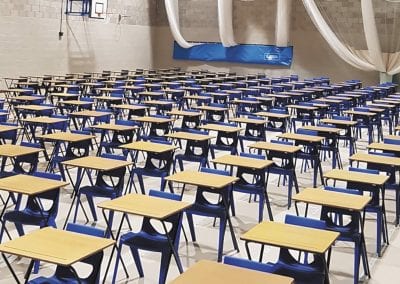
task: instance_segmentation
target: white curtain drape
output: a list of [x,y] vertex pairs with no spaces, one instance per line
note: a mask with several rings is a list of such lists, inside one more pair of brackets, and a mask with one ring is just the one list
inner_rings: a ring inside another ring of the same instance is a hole
[[362,17],[364,29],[364,32],[369,53],[369,56],[374,65],[377,70],[381,72],[385,72],[386,70],[384,61],[377,29],[375,19],[374,9],[373,7],[372,0],[362,0],[361,3]]
[[233,24],[233,0],[218,0],[218,13],[219,33],[222,44],[226,47],[229,47],[237,45],[237,44],[234,39]]
[[[338,56],[351,65],[359,69],[367,71],[375,71],[384,72],[390,75],[400,73],[400,52],[382,52],[377,26],[375,20],[375,14],[372,0],[361,0],[361,5],[364,34],[367,46],[367,50],[360,50],[341,41],[327,23],[317,6],[314,0],[303,0],[303,4],[314,24],[329,45],[335,52]],[[393,36],[398,36],[397,34],[393,34]]]
[[292,4],[292,0],[277,0],[276,18],[275,29],[275,45],[284,47],[288,45],[290,37],[290,28]]
[[185,40],[180,31],[179,20],[179,4],[178,0],[165,0],[165,6],[168,19],[171,31],[173,36],[175,40],[181,47],[185,48],[189,48],[193,46],[198,45],[198,43],[190,43]]
[[303,0],[303,3],[311,19],[316,27],[327,42],[334,51],[340,57],[345,61],[351,65],[359,69],[371,71],[375,70],[375,67],[370,63],[363,60],[353,53],[349,46],[347,46],[342,43],[331,29],[321,14],[314,0]]

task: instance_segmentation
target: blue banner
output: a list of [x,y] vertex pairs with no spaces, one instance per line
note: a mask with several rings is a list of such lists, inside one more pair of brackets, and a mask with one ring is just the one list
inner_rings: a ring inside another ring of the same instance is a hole
[[231,47],[225,47],[220,43],[206,43],[194,46],[190,48],[182,48],[178,43],[174,42],[173,58],[180,60],[216,61],[225,62],[234,62],[252,64],[276,65],[290,67],[293,56],[293,47],[279,47],[271,45],[247,44],[242,44]]

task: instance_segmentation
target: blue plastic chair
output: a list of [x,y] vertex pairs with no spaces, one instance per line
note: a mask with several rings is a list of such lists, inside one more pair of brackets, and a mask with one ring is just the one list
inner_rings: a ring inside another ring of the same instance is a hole
[[[310,263],[307,258],[308,254],[306,252],[304,262],[301,262],[293,256],[287,248],[280,248],[279,258],[277,263],[274,265],[275,273],[291,277],[295,279],[295,283],[306,284],[320,284],[325,283],[326,276],[324,255],[314,255],[314,260]],[[306,218],[290,215],[286,215],[285,220],[285,224],[289,224],[318,229],[326,229],[326,225],[324,221]]]
[[[253,194],[259,197],[259,213],[258,220],[260,223],[263,219],[264,205],[266,203],[270,221],[273,221],[273,216],[267,192],[267,187],[266,180],[265,169],[260,169],[262,170],[255,169],[238,167],[237,172],[237,176],[241,179],[235,183],[232,188],[233,191],[241,192],[242,193]],[[244,153],[240,153],[240,157],[245,157],[264,160],[266,156]],[[232,197],[232,215],[235,216],[235,211],[234,200]]]
[[[161,183],[160,187],[161,191],[165,191],[166,182],[165,178],[170,174],[174,153],[173,151],[169,151],[161,153],[149,152],[148,151],[146,159],[145,166],[142,168],[137,167],[132,169],[129,181],[131,188],[133,184],[133,179],[135,175],[137,176],[142,195],[145,194],[144,176],[156,177],[161,178]],[[167,141],[151,139],[150,142],[164,144],[172,145],[172,143]],[[136,161],[136,157],[132,159]]]
[[[13,162],[14,166],[13,165],[13,170],[10,172],[5,171],[5,170],[7,159],[3,158],[2,160],[1,167],[0,178],[3,178],[12,176],[18,174],[31,174],[35,172],[36,172],[38,166],[39,158],[39,152],[35,153],[34,153],[16,157]],[[23,142],[21,142],[20,145],[25,147],[40,148],[41,148],[41,145],[37,143]]]
[[[214,143],[210,144],[210,153],[212,158],[214,159],[215,157],[215,151],[217,150],[222,151],[226,151],[233,155],[237,155],[237,147],[239,139],[239,131],[231,132],[218,131],[217,137]],[[236,127],[238,126],[234,123],[228,123],[220,122],[217,124],[232,127]]]
[[[377,239],[376,250],[379,257],[381,254],[382,241],[387,244],[389,243],[388,236],[387,221],[386,217],[385,202],[385,198],[384,189],[381,194],[381,189],[373,185],[369,185],[363,184],[361,180],[360,182],[347,182],[347,188],[352,189],[360,190],[361,192],[365,192],[369,193],[372,197],[372,199],[365,209],[366,212],[376,213],[377,217],[376,224],[377,222]],[[379,175],[379,171],[370,169],[364,169],[349,167],[349,171],[351,171],[369,174],[374,174]],[[382,198],[380,197],[382,193]]]
[[[244,135],[239,135],[238,137],[240,145],[241,151],[244,152],[244,141],[251,141],[255,142],[262,141],[266,141],[266,123],[262,124],[258,124],[246,123],[246,126]],[[257,116],[249,115],[248,118],[250,119],[254,119],[263,120],[265,119]]]
[[[364,273],[368,275],[369,274],[369,270],[366,256],[367,254],[365,243],[362,239],[360,228],[360,216],[358,212],[355,212],[344,209],[334,208],[326,206],[322,206],[320,219],[324,221],[328,230],[332,230],[340,233],[338,240],[349,242],[354,242],[355,246],[354,255],[354,284],[358,283],[359,275],[359,271],[360,261],[361,257],[363,261]],[[325,190],[349,194],[361,195],[361,191],[348,189],[332,187],[325,187]],[[347,218],[346,224],[343,224],[343,217]]]
[[[41,228],[49,226],[56,227],[56,218],[58,213],[59,193],[59,189],[55,189],[53,190],[47,191],[27,198],[26,207],[20,211],[21,196],[19,196],[16,205],[16,209],[5,213],[3,216],[4,224],[0,232],[0,240],[1,242],[5,229],[5,222],[10,222],[14,224],[20,237],[24,235],[23,225],[36,226]],[[32,175],[39,177],[56,180],[61,180],[61,175],[39,172],[37,172]],[[47,208],[43,208],[41,201],[46,200],[51,201],[51,205]]]
[[[176,164],[178,164],[180,171],[184,170],[183,162],[185,161],[190,162],[199,163],[199,167],[205,167],[208,163],[208,156],[210,148],[210,143],[209,139],[201,141],[187,140],[186,146],[184,154],[177,154],[175,157],[173,167],[173,171],[176,172]],[[203,131],[199,130],[189,129],[188,132],[191,133],[203,135],[208,135],[208,131]]]
[[[76,277],[72,272],[70,267],[57,266],[54,274],[50,277],[39,277],[35,279],[29,281],[28,284],[55,284],[66,283],[79,284],[77,283],[86,284],[97,284],[100,282],[101,266],[102,261],[104,253],[105,252],[101,251],[80,261],[80,263],[86,264],[90,266],[92,270],[88,276],[77,279],[74,277]],[[75,224],[68,223],[66,229],[67,231],[74,232],[101,238],[105,236],[104,231],[97,228]]]
[[[124,182],[124,176],[126,171],[126,167],[122,167],[107,171],[99,171],[97,174],[96,180],[94,185],[83,186],[78,190],[76,198],[76,204],[74,218],[74,224],[77,217],[80,200],[81,196],[85,195],[89,205],[94,221],[98,221],[97,220],[96,208],[94,202],[94,197],[114,199],[121,196],[123,190]],[[120,156],[109,154],[102,154],[101,157],[118,160],[126,160],[125,156]],[[110,224],[112,224],[112,220],[113,212],[110,212]]]
[[[224,241],[226,226],[228,219],[227,211],[224,205],[223,198],[230,205],[231,191],[231,186],[218,190],[218,193],[215,190],[200,186],[197,188],[195,200],[192,206],[188,209],[186,211],[188,222],[193,243],[196,242],[195,228],[193,220],[193,215],[198,215],[207,217],[218,218],[220,219],[219,224],[218,253],[218,261],[221,262],[222,258]],[[220,170],[206,168],[202,167],[199,171],[209,173],[222,175],[229,176],[229,172]],[[208,193],[218,194],[220,197],[217,203],[213,203],[206,199],[203,193]]]
[[[144,277],[144,273],[139,254],[139,250],[143,250],[157,252],[161,253],[161,257],[159,281],[160,284],[164,284],[166,281],[168,270],[173,252],[170,246],[168,238],[166,234],[157,231],[152,224],[150,218],[144,217],[140,231],[136,233],[134,232],[130,232],[123,234],[120,238],[112,283],[115,283],[118,272],[119,261],[121,257],[122,246],[125,245],[129,247],[131,251],[140,277]],[[171,224],[171,228],[168,233],[169,237],[176,251],[178,249],[181,227],[182,217],[182,213],[177,213],[162,221]],[[158,198],[162,198],[180,201],[181,197],[178,195],[154,190],[150,190],[149,195]],[[178,266],[181,266],[180,260],[178,264]]]
[[228,256],[224,256],[224,264],[226,264],[239,267],[258,271],[263,272],[271,273],[275,273],[275,268],[273,264],[267,263],[263,263],[249,260],[235,257]]
[[[119,148],[121,145],[133,142],[134,137],[135,135],[135,131],[131,130],[126,130],[128,131],[113,131],[113,133],[110,141],[106,141],[107,136],[102,134],[102,138],[98,149],[97,155],[99,156],[102,152],[103,148],[104,149],[106,153],[111,153],[115,150]],[[138,123],[135,122],[130,120],[115,120],[115,124],[117,125],[132,126],[138,126]]]

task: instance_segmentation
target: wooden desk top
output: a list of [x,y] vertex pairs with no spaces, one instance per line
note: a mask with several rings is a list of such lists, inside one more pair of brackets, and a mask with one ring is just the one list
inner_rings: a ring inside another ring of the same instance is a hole
[[141,194],[127,194],[129,195],[122,196],[115,199],[102,202],[97,205],[100,208],[135,215],[161,220],[163,220],[168,217],[177,213],[191,206],[191,204],[187,202],[178,201],[155,197],[150,196]]
[[112,123],[106,123],[102,124],[92,125],[91,128],[94,128],[99,130],[103,130],[116,131],[116,132],[121,131],[132,131],[139,128],[138,126],[133,126],[116,124]]
[[[397,140],[400,140],[400,136],[398,135],[385,135],[384,138],[385,140],[385,138]],[[400,131],[400,126],[398,126],[394,129],[397,131]]]
[[250,104],[257,105],[261,104],[260,101],[256,100],[252,100],[240,99],[235,99],[237,100],[232,100],[231,103],[238,104]]
[[311,110],[309,111],[315,110],[313,111],[318,110],[318,107],[314,106],[308,106],[300,105],[296,105],[290,104],[292,105],[288,105],[285,107],[291,108],[305,110]]
[[347,111],[343,111],[343,113],[353,115],[365,116],[369,116],[369,117],[377,115],[376,113],[372,112],[355,111],[353,110],[345,110]]
[[161,97],[165,95],[164,92],[152,92],[148,91],[150,92],[142,92],[138,93],[139,96],[143,96],[156,97]]
[[372,197],[368,196],[360,195],[356,195],[343,193],[320,189],[311,188],[307,188],[298,193],[293,196],[293,200],[307,203],[317,205],[326,206],[334,208],[347,209],[351,211],[362,211],[369,202],[371,201]]
[[39,111],[50,110],[55,109],[55,106],[51,106],[35,105],[20,105],[16,106],[17,109],[33,111]]
[[341,96],[328,96],[325,98],[330,99],[339,100],[344,101],[342,100],[349,101],[353,99],[351,97]]
[[161,153],[171,151],[173,151],[179,147],[167,144],[157,143],[146,141],[137,141],[131,143],[125,144],[120,146],[120,148],[128,149],[129,150],[142,151],[146,152]]
[[42,135],[37,136],[37,138],[50,141],[72,142],[77,142],[81,141],[90,140],[94,138],[96,138],[96,136],[90,135],[80,134],[68,132],[58,132],[54,133]]
[[18,126],[4,125],[0,125],[0,133],[3,132],[12,131],[20,129],[20,127]]
[[212,163],[227,165],[240,167],[244,168],[259,169],[264,169],[272,165],[274,162],[270,160],[264,159],[258,159],[233,155],[228,154],[217,158],[211,161],[214,162]]
[[358,123],[355,121],[346,120],[332,119],[321,119],[321,122],[329,124],[338,125],[354,126]]
[[188,140],[195,141],[201,141],[210,140],[216,137],[212,136],[210,136],[206,134],[205,135],[194,133],[187,132],[181,131],[177,131],[179,132],[170,133],[163,136],[165,136],[169,138],[178,139]]
[[70,114],[71,116],[88,117],[100,117],[110,115],[112,114],[108,112],[95,111],[89,110],[82,110],[84,111],[73,112]]
[[11,144],[2,144],[4,145],[0,145],[0,156],[8,157],[13,158],[17,157],[31,154],[38,153],[44,150],[44,149],[39,148],[29,147]]
[[277,137],[291,140],[300,141],[306,142],[319,143],[325,139],[324,137],[320,136],[309,135],[294,133],[282,133],[284,134],[279,134]]
[[87,156],[85,157],[79,158],[66,161],[63,161],[62,164],[67,166],[83,168],[96,170],[101,171],[107,171],[119,168],[128,166],[134,163],[126,161],[125,161],[106,158],[102,157],[92,156]]
[[22,120],[22,121],[30,123],[48,124],[51,124],[63,122],[67,121],[67,119],[57,118],[49,117],[45,116],[42,116],[38,117],[30,117],[23,119]]
[[340,235],[338,232],[309,228],[305,227],[274,222],[266,221],[255,226],[240,237],[241,240],[253,242],[280,247],[314,253],[321,254],[325,253],[334,242]]
[[290,284],[295,283],[293,279],[285,276],[257,271],[219,263],[207,260],[201,260],[190,267],[182,274],[170,283],[173,284],[205,284],[203,283],[212,284],[228,283],[233,284],[253,283],[276,284]]
[[0,251],[6,253],[59,265],[65,266],[69,266],[98,252],[101,251],[115,243],[115,241],[105,238],[101,238],[47,227],[42,229],[34,231],[26,235],[4,243],[0,244]]
[[253,119],[245,117],[237,117],[235,118],[230,118],[229,121],[232,122],[242,123],[251,124],[265,124],[267,121],[263,119]]
[[16,175],[0,179],[0,190],[15,193],[29,195],[34,195],[69,185],[69,183],[50,179],[43,178],[27,175],[18,174]]
[[219,189],[223,188],[239,180],[237,177],[229,176],[225,176],[221,175],[202,172],[190,171],[183,171],[166,177],[166,180],[196,186],[202,186],[210,188]]
[[222,107],[217,107],[204,105],[202,106],[195,106],[192,108],[201,110],[206,111],[228,111],[228,108]]
[[342,102],[342,101],[344,101],[339,98],[335,99],[319,98],[315,100],[318,101],[327,103],[338,104]]
[[186,95],[185,94],[184,99],[193,100],[205,100],[210,99],[212,98],[207,96],[191,95]]
[[345,170],[334,169],[324,174],[323,173],[324,178],[337,180],[349,182],[355,182],[382,186],[389,178],[389,176],[385,175],[379,175],[363,173]]
[[333,133],[337,134],[342,130],[339,128],[335,128],[319,126],[305,125],[306,126],[302,126],[301,129],[317,131],[318,132],[329,133]]
[[64,101],[59,101],[58,104],[69,105],[79,106],[86,105],[91,105],[95,103],[93,102],[84,101],[78,100],[62,100]]
[[32,96],[22,95],[20,96],[12,97],[11,100],[16,101],[37,101],[35,100],[43,99],[44,101],[44,97],[40,96]]
[[145,105],[136,105],[124,104],[120,104],[118,105],[112,105],[112,107],[117,109],[134,110],[141,110],[148,109],[149,107]]
[[201,125],[197,128],[202,129],[208,130],[215,131],[219,132],[218,131],[230,133],[231,132],[238,132],[242,130],[242,128],[238,127],[228,126],[224,125],[214,124],[208,123],[210,124]]
[[277,118],[286,119],[290,117],[290,115],[288,114],[284,114],[268,112],[263,111],[261,112],[254,113],[256,114],[254,115],[266,117]]
[[184,111],[184,110],[173,109],[173,110],[167,112],[168,115],[182,116],[186,116],[191,117],[200,116],[202,115],[201,112]]
[[163,123],[167,123],[172,122],[175,120],[171,118],[164,118],[149,116],[145,116],[141,117],[134,117],[130,119],[138,122],[151,123],[156,123],[158,124]]
[[149,101],[144,101],[143,103],[150,106],[157,106],[164,105],[162,106],[171,105],[171,107],[174,103],[175,102],[163,100],[147,100]]
[[397,107],[393,104],[386,103],[388,104],[380,103],[371,103],[366,106],[368,107],[384,108],[386,108],[384,109],[389,108],[394,108]]
[[400,152],[400,145],[391,144],[383,143],[375,143],[377,142],[367,145],[368,150],[369,149],[373,149],[386,151],[395,152]]
[[400,167],[400,158],[394,157],[388,157],[359,152],[354,154],[348,158],[353,161],[357,161],[361,162],[379,164],[387,165],[395,167]]
[[382,103],[386,103],[395,105],[399,105],[400,104],[400,100],[399,99],[391,98],[383,98],[380,100],[374,100],[374,102]]
[[99,96],[91,97],[98,101],[112,101],[110,102],[117,101],[121,101],[125,99],[122,97],[116,97],[104,95],[103,96]]
[[253,144],[251,144],[247,147],[263,150],[265,150],[270,151],[268,150],[286,153],[295,153],[301,150],[302,148],[301,146],[297,146],[281,144],[277,143],[265,142],[257,142]]

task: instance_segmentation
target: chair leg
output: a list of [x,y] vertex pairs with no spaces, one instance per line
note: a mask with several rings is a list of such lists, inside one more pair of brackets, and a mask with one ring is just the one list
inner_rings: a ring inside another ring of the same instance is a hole
[[96,210],[93,199],[93,196],[86,195],[89,206],[91,212],[93,217],[94,221],[97,221],[98,220]]
[[168,272],[170,265],[172,253],[173,252],[169,251],[167,252],[163,252],[161,257],[160,270],[159,280],[159,284],[165,284]]
[[[113,276],[112,281],[112,283],[115,283],[116,281],[117,276],[118,272],[119,260],[120,262],[121,255],[122,243],[120,243],[119,248],[118,246],[117,252],[115,264]],[[103,276],[105,277],[108,275]]]
[[354,275],[353,273],[354,280],[354,284],[356,284],[358,283],[359,275],[360,261],[361,257],[361,253],[360,248],[361,246],[359,242],[355,242],[354,262]]
[[218,262],[221,262],[222,260],[223,248],[225,233],[226,229],[227,219],[225,218],[221,218],[220,221],[219,237],[218,250]]
[[139,254],[138,249],[131,247],[131,251],[135,262],[135,264],[137,268],[139,275],[141,278],[144,277],[143,267],[142,266]]
[[190,213],[186,213],[187,218],[190,232],[192,239],[193,242],[196,242],[196,237],[194,228],[193,215]]

